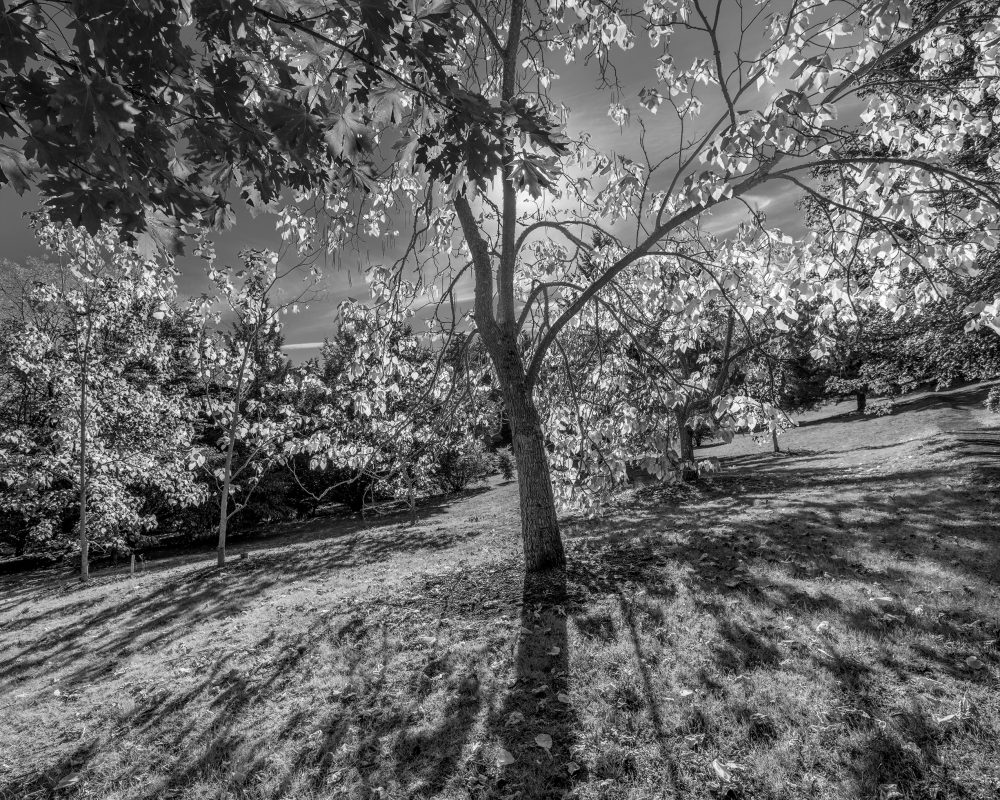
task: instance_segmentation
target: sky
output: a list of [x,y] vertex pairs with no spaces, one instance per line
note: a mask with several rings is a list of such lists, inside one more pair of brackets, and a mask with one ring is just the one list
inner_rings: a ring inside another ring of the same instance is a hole
[[[346,297],[366,298],[367,290],[358,264],[369,259],[390,261],[399,251],[400,243],[380,241],[367,253],[346,255],[341,264],[324,269],[322,295],[302,313],[284,318],[286,347],[295,360],[316,355],[324,338],[333,334],[337,307]],[[611,93],[599,88],[596,68],[579,63],[565,64],[559,53],[550,55],[549,67],[561,76],[551,88],[552,97],[571,109],[568,133],[588,132],[599,149],[637,155],[638,124],[634,121],[620,129],[608,116]],[[630,108],[634,117],[641,116],[646,124],[649,149],[664,151],[674,148],[679,129],[671,113],[654,115],[639,107],[637,98],[641,88],[657,86],[653,69],[657,53],[642,37],[631,51],[614,55],[622,102]],[[0,256],[19,263],[31,255],[43,255],[34,241],[22,215],[37,208],[38,196],[17,196],[8,184],[0,190]],[[216,247],[220,262],[233,264],[241,247],[278,249],[281,243],[272,217],[264,215],[253,218],[243,208],[237,207],[237,222],[233,229],[216,236]],[[795,234],[803,225],[796,206],[797,196],[784,185],[766,187],[750,200],[767,213],[769,224]],[[177,261],[181,272],[178,286],[183,295],[197,295],[207,289],[202,261],[183,256]],[[705,42],[678,34],[671,43],[670,51],[678,67],[687,68],[696,57],[705,57]],[[745,208],[733,202],[716,210],[707,227],[723,236],[745,217]],[[717,90],[706,93],[702,120],[714,119],[722,109]],[[470,300],[471,286],[460,286],[460,293]],[[733,10],[729,0],[721,0],[724,9]],[[723,42],[724,47],[733,45],[735,41]]]

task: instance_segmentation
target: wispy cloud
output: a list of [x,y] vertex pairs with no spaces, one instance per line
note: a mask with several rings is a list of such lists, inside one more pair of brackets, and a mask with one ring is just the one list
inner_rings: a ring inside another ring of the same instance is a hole
[[321,349],[325,343],[321,341],[317,341],[313,342],[309,342],[295,343],[282,345],[282,349],[291,351],[296,350]]

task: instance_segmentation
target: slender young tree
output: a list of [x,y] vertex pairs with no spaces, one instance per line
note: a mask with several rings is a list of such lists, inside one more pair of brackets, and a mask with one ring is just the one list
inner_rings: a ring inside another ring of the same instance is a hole
[[36,217],[38,240],[58,262],[45,269],[46,280],[36,280],[24,288],[22,324],[3,347],[6,370],[19,372],[32,400],[33,412],[19,415],[0,446],[0,481],[4,486],[1,502],[30,523],[34,539],[54,538],[62,514],[74,505],[82,580],[89,578],[89,551],[94,543],[115,549],[125,546],[129,535],[155,525],[155,519],[143,512],[146,492],[154,489],[176,504],[197,503],[202,496],[189,471],[192,430],[184,419],[184,399],[168,388],[172,350],[161,329],[175,292],[171,266],[148,261],[121,242],[118,231],[107,225],[94,237],[70,226],[48,224]]
[[[240,270],[218,267],[211,248],[206,244],[201,252],[207,257],[212,291],[196,301],[200,335],[191,353],[201,372],[205,415],[221,432],[218,441],[222,460],[200,460],[217,483],[219,504],[217,566],[225,566],[229,520],[244,507],[266,471],[285,458],[284,444],[299,419],[293,399],[284,396],[297,390],[281,348],[282,316],[299,310],[315,284],[315,273],[307,268],[304,283],[289,291],[287,283],[304,265],[300,261],[289,267],[282,266],[278,252],[249,249],[240,252]],[[240,495],[239,502],[232,503],[236,488]]]

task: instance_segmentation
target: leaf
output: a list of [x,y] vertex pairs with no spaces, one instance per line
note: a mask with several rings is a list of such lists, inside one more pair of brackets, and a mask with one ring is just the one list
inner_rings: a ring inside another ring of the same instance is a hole
[[557,693],[557,700],[565,704],[571,704],[571,699],[569,695],[565,693],[559,692],[561,693]]
[[348,113],[341,116],[333,126],[325,134],[325,139],[335,157],[350,162],[356,162],[361,154],[368,150],[371,136],[371,132],[360,117]]
[[534,740],[535,744],[549,752],[553,744],[551,736],[543,733],[536,736]]
[[515,757],[507,750],[503,748],[500,748],[497,758],[497,762],[500,767],[508,766],[516,762]]
[[64,776],[54,788],[58,790],[70,788],[76,786],[80,783],[81,779],[80,775],[78,773],[74,773]]
[[548,651],[548,655],[554,656],[558,656],[561,651],[560,647],[554,646]]
[[980,660],[977,656],[971,655],[965,660],[965,664],[971,669],[978,670],[985,669],[986,667],[985,663]]
[[571,776],[572,775],[579,771],[580,767],[576,762],[570,761],[567,765],[567,770]]
[[8,181],[18,194],[22,195],[30,186],[31,181],[36,171],[22,153],[4,145],[0,145],[0,177],[7,180],[0,180],[0,184]]
[[732,772],[717,759],[716,759],[711,762],[711,766],[716,775],[724,782],[728,782],[732,781]]

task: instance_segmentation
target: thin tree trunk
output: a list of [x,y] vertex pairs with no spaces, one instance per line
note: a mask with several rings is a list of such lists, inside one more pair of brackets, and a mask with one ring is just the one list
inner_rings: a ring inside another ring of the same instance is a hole
[[781,452],[778,441],[777,425],[773,423],[771,430],[772,449],[773,453],[779,453]]
[[86,361],[89,356],[89,342],[84,351],[84,363],[81,373],[80,430],[80,482],[79,513],[81,564],[80,580],[85,581],[89,580],[89,543],[87,525],[87,455],[86,451],[87,407],[87,374]]
[[224,466],[224,475],[220,501],[219,535],[217,551],[217,564],[220,568],[225,566],[226,552],[226,540],[229,514],[228,513],[228,503],[230,490],[237,418],[237,412],[234,406],[233,418],[230,427],[226,458]]
[[867,395],[865,391],[858,391],[856,393],[857,413],[864,413],[866,409]]
[[681,462],[681,479],[687,481],[694,480],[697,476],[697,470],[694,465],[695,457],[693,443],[690,429],[686,426],[686,414],[680,410],[676,410],[675,415],[678,431],[678,451]]
[[228,504],[232,475],[232,468],[235,446],[236,432],[238,427],[240,402],[249,350],[249,344],[245,349],[241,362],[234,395],[233,410],[229,428],[229,438],[226,455],[222,491],[220,501],[219,536],[217,551],[217,564],[220,568],[225,566],[226,554],[226,541],[228,522]]
[[415,495],[414,481],[408,465],[404,463],[403,470],[403,475],[407,490],[407,495],[410,523],[411,527],[416,524]]

